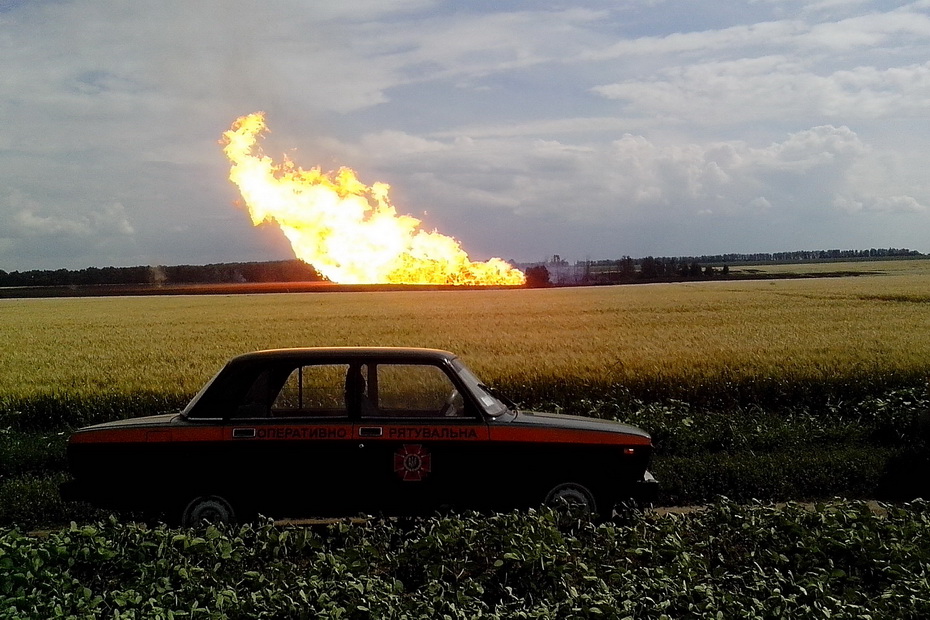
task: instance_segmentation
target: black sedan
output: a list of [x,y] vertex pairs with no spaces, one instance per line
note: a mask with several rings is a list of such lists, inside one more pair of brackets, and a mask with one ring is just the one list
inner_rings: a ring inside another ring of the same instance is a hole
[[407,514],[447,507],[497,510],[567,502],[601,515],[609,515],[618,501],[651,496],[657,484],[647,470],[652,447],[649,434],[629,425],[583,417],[520,411],[489,389],[452,353],[425,348],[284,348],[236,356],[206,384],[183,411],[100,424],[79,429],[69,439],[68,456],[73,479],[62,486],[62,496],[112,508],[166,515],[187,524],[246,519],[258,514],[277,517],[342,515],[360,513]]

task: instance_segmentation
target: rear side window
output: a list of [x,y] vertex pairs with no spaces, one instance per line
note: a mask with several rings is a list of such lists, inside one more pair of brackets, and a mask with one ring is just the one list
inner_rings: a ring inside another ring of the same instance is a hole
[[347,416],[345,390],[348,364],[322,364],[298,367],[290,372],[271,404],[270,412],[272,417],[317,416]]

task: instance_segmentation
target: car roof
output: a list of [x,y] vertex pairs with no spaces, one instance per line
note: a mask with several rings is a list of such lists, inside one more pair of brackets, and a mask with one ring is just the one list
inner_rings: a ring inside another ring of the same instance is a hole
[[304,360],[337,358],[342,359],[385,358],[396,360],[406,360],[431,361],[438,362],[452,360],[458,356],[450,352],[436,349],[409,347],[298,347],[263,350],[247,353],[235,357],[229,362],[233,364],[266,361],[298,359]]

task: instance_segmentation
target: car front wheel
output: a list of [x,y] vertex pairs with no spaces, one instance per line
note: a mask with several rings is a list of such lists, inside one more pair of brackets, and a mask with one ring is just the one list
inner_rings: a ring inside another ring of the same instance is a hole
[[204,495],[195,498],[189,502],[182,513],[181,524],[186,527],[197,526],[204,522],[215,524],[220,523],[232,523],[235,519],[235,514],[230,502],[218,495]]

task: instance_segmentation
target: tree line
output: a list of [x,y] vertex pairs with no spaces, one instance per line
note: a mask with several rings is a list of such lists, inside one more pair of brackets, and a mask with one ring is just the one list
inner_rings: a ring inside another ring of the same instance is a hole
[[[766,253],[734,253],[693,257],[647,257],[635,259],[628,256],[611,260],[581,261],[572,265],[556,256],[544,263],[517,265],[525,271],[529,286],[588,283],[599,284],[705,279],[729,276],[729,264],[748,263],[820,261],[924,256],[920,252],[903,248],[871,249],[863,250],[825,250]],[[99,268],[15,271],[9,272],[0,269],[0,287],[35,287],[60,286],[258,283],[269,282],[300,282],[325,280],[313,267],[297,259],[279,261],[223,263],[200,265],[109,267]]]
[[860,259],[922,256],[921,252],[904,248],[872,248],[860,250],[841,249],[819,250],[806,250],[769,253],[732,253],[713,255],[704,255],[696,257],[686,257],[678,260],[696,261],[702,263],[781,262],[824,261],[842,259]]
[[725,278],[730,276],[730,265],[772,263],[790,263],[880,259],[887,258],[920,257],[925,255],[915,250],[892,248],[877,249],[873,248],[864,250],[810,250],[772,253],[736,253],[690,257],[654,257],[634,258],[626,256],[619,259],[578,261],[572,265],[557,255],[542,263],[521,264],[527,276],[528,286],[546,286],[552,284],[606,284],[648,282],[661,282]]
[[289,282],[319,281],[323,279],[313,267],[297,259],[280,261],[232,263],[222,263],[203,265],[108,267],[101,268],[93,267],[77,270],[60,269],[56,270],[0,271],[0,287],[86,286],[107,285],[234,283]]
[[636,260],[629,257],[614,261],[598,261],[589,265],[583,279],[589,283],[625,283],[641,281],[668,281],[709,279],[718,275],[729,276],[729,266],[725,264],[721,267],[716,268],[712,265],[703,265],[696,260],[676,257],[647,257]]

